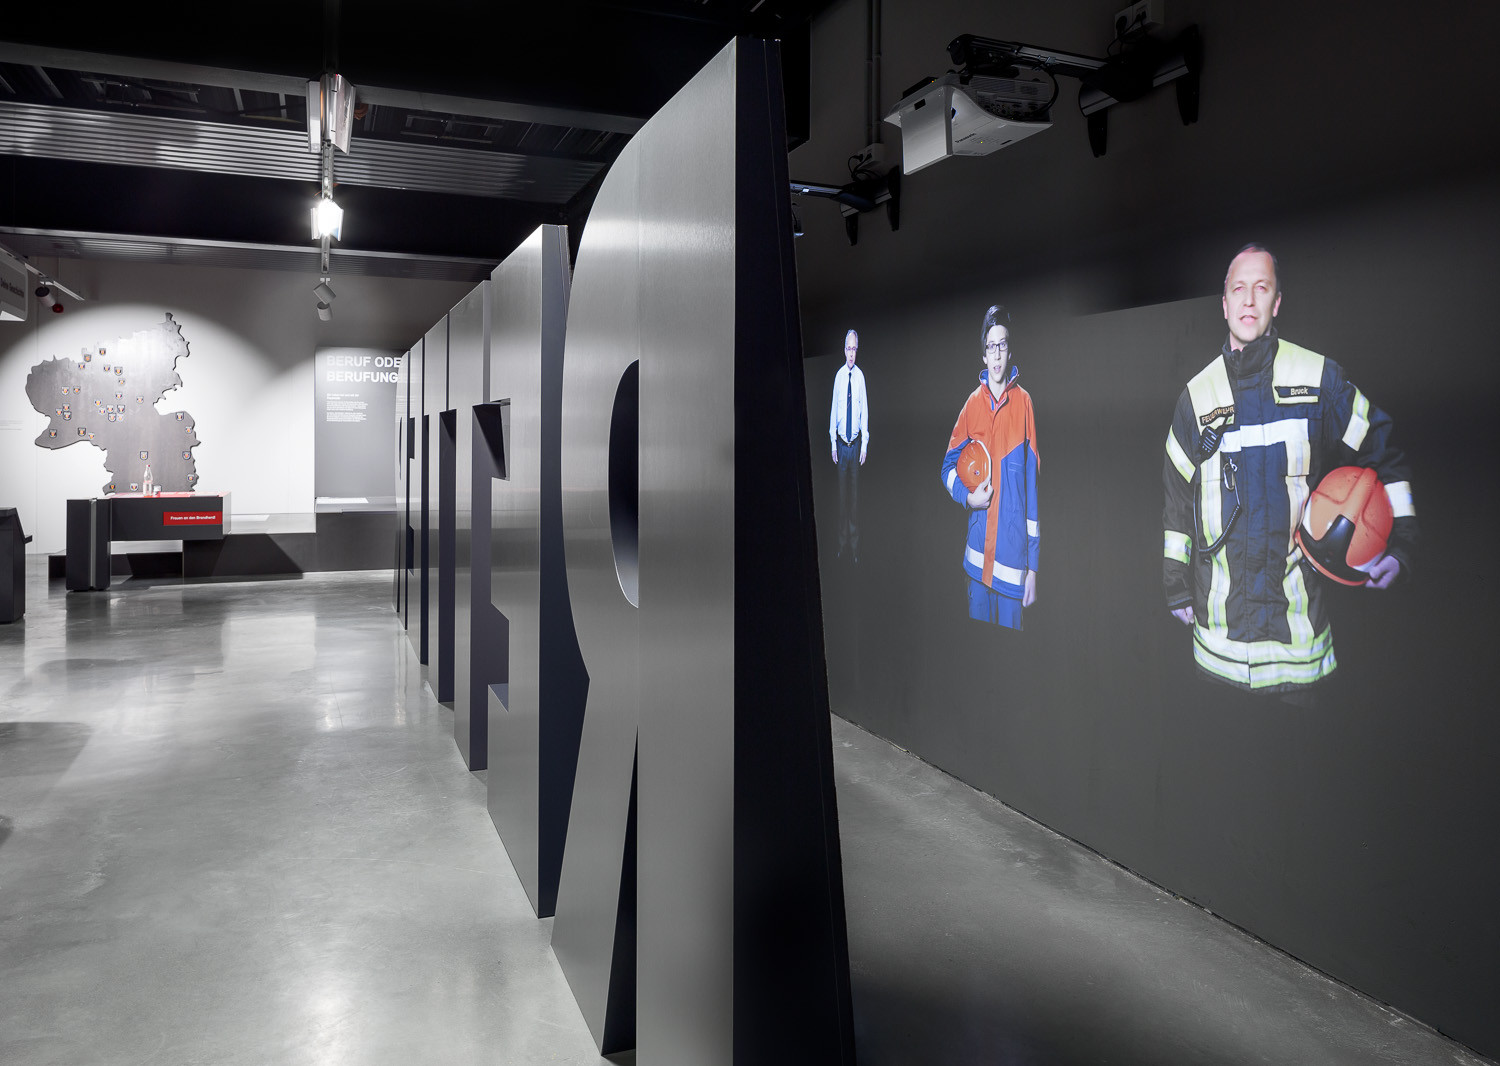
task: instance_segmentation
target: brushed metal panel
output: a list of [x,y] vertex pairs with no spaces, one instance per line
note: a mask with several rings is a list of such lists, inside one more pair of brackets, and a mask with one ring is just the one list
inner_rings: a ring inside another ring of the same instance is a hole
[[640,557],[642,644],[648,667],[642,671],[638,793],[638,1056],[642,1062],[707,1066],[732,1063],[734,1018],[735,634],[735,297],[736,47],[732,42],[680,91],[639,134],[639,340],[641,354]]
[[[471,771],[486,767],[487,738],[484,731],[488,719],[486,702],[474,703],[471,682],[471,635],[473,627],[472,574],[473,536],[473,408],[484,401],[488,353],[490,301],[490,283],[486,279],[453,307],[448,315],[449,345],[449,409],[453,412],[454,460],[452,525],[453,545],[453,667],[454,737],[463,759]],[[487,600],[481,600],[480,607],[488,607]]]
[[488,811],[535,912],[544,917],[537,896],[537,842],[539,727],[537,660],[539,640],[541,465],[541,331],[542,231],[537,229],[491,275],[496,300],[491,339],[491,391],[509,419],[508,441],[502,421],[503,475],[491,484],[491,601],[507,622],[506,676],[492,693],[487,792]]
[[490,736],[489,812],[537,915],[553,914],[572,792],[586,681],[574,636],[563,562],[560,469],[563,355],[568,279],[566,228],[540,226],[493,274],[496,309],[491,347],[493,396],[504,405],[507,422],[503,477],[492,484],[491,596],[506,629],[504,700],[495,694]]
[[633,942],[634,914],[625,915],[628,928],[618,928],[622,882],[634,876],[634,856],[626,853],[640,697],[639,612],[626,597],[617,570],[611,531],[608,475],[611,420],[618,388],[629,367],[641,358],[638,257],[642,248],[636,175],[642,142],[639,138],[625,147],[600,187],[580,243],[570,292],[563,376],[561,484],[567,583],[579,648],[589,680],[586,706],[553,932],[552,945],[594,1038],[606,1055],[633,1044],[634,989],[623,987],[618,976],[635,971],[627,959],[616,965],[617,946]]

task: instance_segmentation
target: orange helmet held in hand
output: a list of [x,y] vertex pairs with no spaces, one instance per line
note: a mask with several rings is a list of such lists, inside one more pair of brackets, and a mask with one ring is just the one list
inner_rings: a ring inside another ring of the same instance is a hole
[[1295,534],[1296,541],[1309,562],[1321,573],[1333,580],[1349,586],[1363,585],[1369,578],[1368,569],[1385,554],[1393,521],[1392,508],[1383,484],[1372,469],[1348,466],[1330,471],[1310,496]]
[[959,455],[956,469],[960,481],[971,492],[975,490],[991,476],[991,459],[985,446],[980,440],[970,439],[964,446]]

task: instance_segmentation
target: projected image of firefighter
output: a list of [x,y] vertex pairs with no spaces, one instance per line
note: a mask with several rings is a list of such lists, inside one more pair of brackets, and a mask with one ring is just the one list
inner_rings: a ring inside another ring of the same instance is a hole
[[942,483],[953,501],[968,511],[962,566],[967,578],[967,599],[970,618],[1016,629],[1022,628],[1023,608],[1035,603],[1039,542],[1037,495],[1038,458],[1034,413],[1030,395],[1019,385],[1008,312],[996,304],[985,311],[981,328],[982,362],[978,385],[965,401],[951,434],[941,468]]
[[1234,256],[1225,279],[1222,306],[1230,333],[1220,353],[1186,385],[1165,441],[1164,577],[1167,609],[1192,631],[1196,664],[1207,675],[1247,690],[1293,696],[1333,674],[1337,665],[1324,595],[1327,580],[1385,590],[1407,574],[1418,534],[1407,461],[1393,442],[1392,420],[1349,381],[1339,363],[1279,338],[1275,325],[1282,299],[1277,259],[1264,247],[1251,243]]

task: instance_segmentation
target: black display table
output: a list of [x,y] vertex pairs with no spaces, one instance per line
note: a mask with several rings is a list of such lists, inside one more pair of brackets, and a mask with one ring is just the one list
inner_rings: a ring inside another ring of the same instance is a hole
[[184,493],[165,493],[151,496],[123,495],[94,499],[67,501],[66,586],[69,591],[103,590],[111,585],[110,545],[113,540],[143,540],[184,541],[184,559],[188,542],[223,540],[228,496]]
[[10,623],[20,620],[25,611],[25,544],[31,541],[31,537],[24,534],[16,508],[0,508],[0,623]]

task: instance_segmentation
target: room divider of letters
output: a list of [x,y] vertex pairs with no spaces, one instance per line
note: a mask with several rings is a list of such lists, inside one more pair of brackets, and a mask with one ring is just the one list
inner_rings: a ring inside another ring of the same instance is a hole
[[601,184],[569,276],[566,231],[542,226],[406,355],[397,392],[395,605],[438,700],[452,700],[456,741],[470,769],[488,768],[488,809],[538,917],[555,915],[551,944],[602,1054],[635,1047],[640,1063],[853,1063],[852,1017],[794,268],[779,64],[774,43],[741,38],[727,46],[630,141]]

